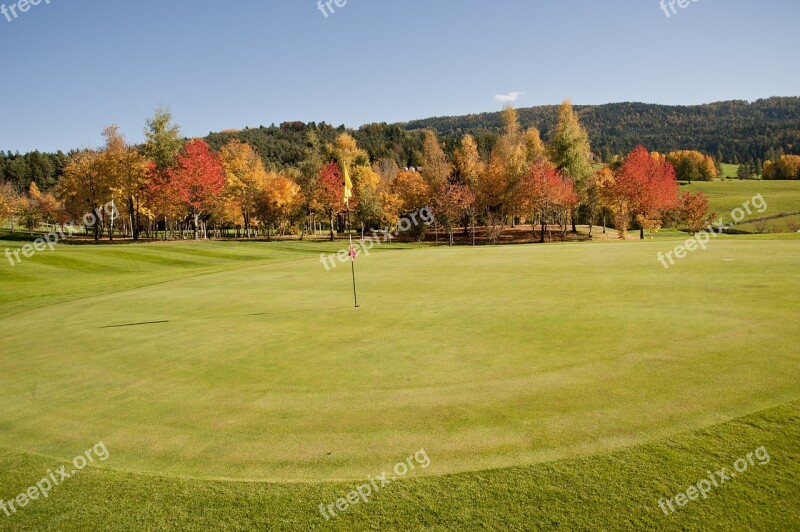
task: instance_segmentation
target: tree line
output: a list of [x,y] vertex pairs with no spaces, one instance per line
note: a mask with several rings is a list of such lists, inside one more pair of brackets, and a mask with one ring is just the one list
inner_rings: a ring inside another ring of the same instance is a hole
[[[595,164],[588,133],[568,100],[559,107],[557,122],[546,142],[537,128],[522,128],[517,111],[510,107],[502,113],[503,127],[489,151],[482,151],[478,140],[470,134],[463,135],[451,150],[431,129],[420,132],[420,142],[414,149],[418,166],[400,166],[395,156],[401,148],[377,155],[375,146],[343,129],[294,123],[281,126],[285,132],[304,135],[303,151],[295,155],[292,166],[267,165],[259,149],[235,136],[185,140],[169,112],[159,109],[147,123],[143,145],[130,146],[114,124],[104,130],[105,146],[100,149],[71,152],[64,161],[61,178],[51,190],[42,192],[34,180],[26,194],[17,192],[8,182],[0,190],[0,217],[7,218],[12,229],[15,218],[33,230],[39,222],[62,225],[78,219],[113,200],[118,218],[101,212],[97,222],[87,228],[95,237],[122,235],[132,238],[201,238],[233,236],[243,238],[327,231],[332,240],[350,219],[354,228],[395,227],[401,219],[423,207],[430,207],[451,244],[459,227],[475,241],[476,227],[486,227],[493,242],[508,225],[528,224],[542,242],[556,225],[564,237],[579,224],[589,224],[590,235],[597,223],[614,226],[624,236],[630,227],[639,227],[641,236],[668,223],[681,223],[697,231],[708,221],[707,202],[702,195],[680,194],[676,169],[695,179],[712,179],[717,175],[713,159],[698,152],[681,151],[663,155],[638,146],[624,157],[615,157],[606,165]],[[344,170],[353,178],[355,196],[346,209],[343,197]],[[418,226],[417,238],[422,238],[426,227]],[[404,136],[403,130],[393,130],[392,135]]]
[[[774,97],[753,102],[731,101],[692,106],[672,106],[638,103],[622,103],[574,107],[590,136],[595,153],[604,161],[610,161],[613,156],[627,153],[637,145],[642,144],[662,153],[684,149],[692,149],[714,157],[715,161],[738,165],[749,161],[773,159],[768,150],[779,150],[787,154],[800,155],[800,97]],[[434,118],[413,121],[403,125],[410,131],[430,129],[446,139],[457,139],[467,132],[489,144],[503,128],[502,113],[485,113],[474,115]],[[541,106],[518,110],[522,127],[537,127],[548,137],[558,121],[558,106]]]
[[[690,149],[712,157],[717,165],[724,162],[744,166],[739,174],[754,177],[762,175],[766,160],[776,165],[784,155],[800,155],[800,98],[770,98],[750,103],[741,101],[723,102],[698,106],[667,106],[633,103],[612,104],[595,106],[576,106],[575,110],[592,140],[593,152],[598,160],[608,162],[642,144],[662,153]],[[391,159],[400,167],[422,166],[424,130],[432,130],[441,138],[445,152],[452,158],[464,134],[470,134],[476,141],[480,155],[485,158],[495,149],[504,128],[501,112],[474,115],[426,119],[402,124],[369,124],[349,132],[373,160]],[[211,133],[204,139],[216,151],[233,139],[249,144],[260,154],[264,167],[274,172],[298,167],[304,160],[311,131],[322,144],[333,142],[346,129],[323,123],[288,122],[279,125]],[[61,177],[68,154],[34,152],[24,154],[0,152],[0,180],[10,183],[19,190],[27,190],[32,182],[43,192],[53,187]],[[520,125],[523,129],[537,127],[545,139],[550,137],[558,121],[558,106],[543,106],[518,110]],[[764,178],[786,179],[784,172],[777,172]]]

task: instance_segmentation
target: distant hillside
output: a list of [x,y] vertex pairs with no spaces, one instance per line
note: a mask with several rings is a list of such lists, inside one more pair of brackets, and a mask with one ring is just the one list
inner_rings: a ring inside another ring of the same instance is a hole
[[[663,152],[681,149],[696,149],[716,157],[722,156],[724,162],[735,163],[765,158],[769,149],[800,155],[800,97],[777,97],[753,102],[735,101],[693,106],[670,106],[635,103],[624,103],[593,106],[575,106],[581,120],[589,132],[594,152],[605,159],[614,154],[625,154],[638,144]],[[430,127],[442,137],[448,152],[452,152],[464,133],[474,134],[484,156],[493,148],[501,128],[500,112],[452,117],[432,118],[397,124],[369,124],[351,132],[373,160],[392,158],[401,166],[420,166],[422,161],[422,130]],[[210,133],[205,139],[217,150],[234,138],[249,143],[257,149],[267,166],[277,170],[300,166],[308,154],[312,138],[320,145],[332,142],[346,128],[320,123],[287,122],[280,125]],[[62,152],[52,154],[33,152],[24,155],[0,152],[0,182],[10,182],[20,190],[26,190],[31,182],[36,182],[41,190],[49,189],[60,177],[66,157]],[[546,140],[556,121],[556,105],[518,109],[521,123],[524,127],[538,127]]]
[[[745,101],[732,101],[693,106],[672,106],[637,103],[622,103],[592,106],[574,106],[589,133],[594,151],[601,155],[605,149],[615,154],[626,153],[638,144],[643,144],[650,149],[663,152],[681,149],[696,149],[712,155],[722,154],[725,161],[730,163],[763,157],[769,148],[781,148],[788,153],[800,153],[800,97],[775,97],[750,103]],[[432,129],[445,138],[459,137],[468,132],[476,136],[498,134],[502,125],[500,112],[452,117],[430,118],[401,124],[408,130]],[[521,124],[525,127],[538,127],[546,138],[556,122],[557,105],[518,109]]]
[[[665,152],[681,149],[696,149],[731,163],[762,159],[770,148],[788,153],[800,153],[800,97],[775,97],[754,102],[732,101],[693,106],[672,106],[637,103],[623,103],[592,106],[579,105],[575,107],[590,136],[594,152],[604,158],[612,154],[625,154],[640,143],[650,149]],[[390,157],[402,166],[421,164],[422,129],[432,129],[443,138],[448,151],[452,151],[461,137],[468,132],[475,136],[483,153],[490,151],[502,127],[500,112],[450,117],[440,117],[395,124],[368,124],[353,132],[360,146],[367,150],[373,159]],[[344,128],[324,124],[289,122],[281,125],[210,134],[207,138],[215,149],[234,138],[250,143],[258,149],[269,166],[279,168],[298,165],[305,155],[308,132],[313,130],[322,143],[331,142]],[[522,127],[538,127],[546,140],[556,122],[557,105],[517,109]]]
[[[733,101],[694,106],[671,106],[636,103],[623,103],[594,106],[575,106],[581,120],[589,132],[594,152],[604,158],[612,154],[625,154],[640,143],[650,149],[665,152],[681,149],[696,149],[731,163],[762,159],[770,148],[788,153],[800,153],[800,97],[777,97],[753,102]],[[368,124],[353,132],[360,146],[367,150],[373,159],[392,158],[401,166],[421,164],[422,129],[432,129],[442,137],[449,151],[453,150],[460,138],[468,132],[475,136],[484,155],[490,151],[502,127],[500,112],[450,117],[431,118],[396,124]],[[207,139],[216,150],[234,137],[258,148],[268,166],[279,168],[299,165],[306,153],[308,131],[314,131],[321,143],[330,142],[345,128],[324,124],[289,122],[281,125],[210,134]],[[522,127],[538,127],[546,140],[556,121],[557,105],[518,109]]]

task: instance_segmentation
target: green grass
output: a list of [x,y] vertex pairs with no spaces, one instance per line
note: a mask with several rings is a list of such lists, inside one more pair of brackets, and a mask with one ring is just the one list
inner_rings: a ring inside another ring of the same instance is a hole
[[[760,529],[791,530],[800,527],[800,404],[793,403],[662,441],[579,459],[438,477],[412,476],[383,488],[365,504],[355,505],[328,522],[318,510],[320,504],[328,505],[367,481],[317,484],[281,484],[205,481],[134,474],[107,469],[87,469],[54,489],[47,500],[38,500],[13,517],[0,516],[0,529],[128,530],[133,529],[194,530],[198,529],[279,530],[403,530],[414,529],[453,530],[500,529],[521,530],[562,528],[568,530],[725,530]],[[762,446],[770,453],[770,463],[753,467],[708,494],[708,498],[693,501],[666,517],[658,506],[658,499],[669,499],[706,477],[708,470],[733,469],[734,462]],[[20,493],[49,469],[59,467],[64,461],[18,452],[0,453],[0,483],[3,495]]]
[[721,164],[722,170],[722,177],[729,179],[737,179],[738,165],[734,164],[723,163]]
[[[424,447],[432,464],[336,521],[341,527],[487,527],[698,526],[718,523],[799,524],[797,401],[800,397],[799,315],[800,238],[725,238],[664,271],[655,255],[672,247],[669,241],[465,248],[386,249],[357,261],[361,309],[352,309],[349,267],[325,272],[318,253],[336,249],[341,243],[177,243],[134,246],[63,246],[1,270],[0,443],[0,498],[10,498],[43,476],[44,472],[102,439],[112,455],[102,470],[86,471],[47,501],[38,501],[18,517],[0,519],[0,527],[192,527],[216,524],[274,528],[326,524],[316,509]],[[767,445],[777,460],[716,496],[667,519],[654,503],[702,478],[706,467],[726,465],[759,445]]]
[[[758,228],[747,220],[783,213],[800,212],[800,181],[760,181],[752,180],[746,181],[732,180],[730,181],[698,182],[681,187],[683,190],[702,191],[709,199],[709,210],[717,213],[717,217],[723,216],[727,223],[731,220],[731,211],[742,206],[756,195],[761,194],[766,202],[768,207],[762,215],[754,211],[736,229],[749,232],[758,232]],[[765,232],[797,232],[791,222],[798,222],[798,215],[793,217],[766,221]]]

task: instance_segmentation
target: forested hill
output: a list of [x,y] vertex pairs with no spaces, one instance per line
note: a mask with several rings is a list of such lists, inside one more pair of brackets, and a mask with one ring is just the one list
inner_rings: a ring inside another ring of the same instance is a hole
[[[749,103],[744,101],[723,102],[694,106],[670,106],[635,103],[624,103],[593,106],[575,106],[580,118],[590,134],[593,151],[605,161],[612,155],[623,155],[639,144],[661,152],[693,148],[732,164],[769,158],[767,152],[772,149],[773,153],[800,154],[800,97],[777,97]],[[399,166],[420,166],[422,162],[422,129],[429,128],[437,132],[444,141],[447,151],[451,153],[464,133],[473,133],[484,157],[496,142],[501,126],[500,112],[452,117],[432,118],[397,124],[369,124],[351,132],[361,148],[367,151],[372,161],[391,157]],[[260,153],[267,167],[278,170],[301,167],[308,156],[333,141],[346,128],[320,123],[287,122],[280,125],[211,133],[205,138],[216,151],[233,138],[248,143]],[[23,154],[0,151],[0,183],[9,182],[19,190],[26,190],[33,181],[42,190],[50,189],[58,180],[67,156],[60,152],[54,154],[35,152]],[[517,110],[522,127],[538,127],[546,140],[556,121],[557,106],[543,106]]]
[[[576,106],[580,119],[589,132],[593,151],[606,161],[610,155],[624,155],[639,144],[660,152],[688,149],[698,150],[729,163],[736,163],[765,158],[769,149],[800,155],[800,97],[775,97],[754,102],[732,101],[693,106],[672,106],[637,103],[622,103],[593,106]],[[500,112],[450,117],[440,117],[395,124],[368,124],[353,132],[355,138],[374,160],[386,157],[393,158],[401,166],[421,164],[422,129],[432,129],[444,140],[449,152],[466,132],[475,136],[484,155],[491,149],[502,127]],[[268,166],[277,167],[297,166],[302,162],[308,147],[309,131],[313,131],[320,144],[332,141],[344,128],[322,124],[292,122],[281,125],[210,134],[207,138],[214,149],[235,137],[258,148]],[[517,109],[522,127],[538,127],[546,140],[556,123],[557,105]]]
[[[750,103],[745,101],[731,101],[692,106],[672,106],[638,103],[620,103],[592,106],[576,105],[575,109],[590,135],[593,149],[600,156],[607,150],[615,154],[627,153],[638,144],[644,144],[648,149],[664,152],[683,149],[695,149],[714,156],[722,155],[725,161],[730,163],[762,158],[769,148],[782,148],[787,153],[800,153],[800,97],[775,97]],[[407,130],[432,129],[444,138],[459,137],[466,132],[478,136],[484,133],[499,133],[502,124],[500,112],[452,117],[431,118],[402,124]],[[517,109],[522,127],[538,127],[546,139],[550,129],[555,126],[558,107],[554,105]]]

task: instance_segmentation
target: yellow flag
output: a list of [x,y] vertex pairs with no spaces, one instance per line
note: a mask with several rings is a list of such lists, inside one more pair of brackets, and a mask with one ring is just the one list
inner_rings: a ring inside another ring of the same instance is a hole
[[349,199],[353,197],[353,184],[350,177],[347,163],[343,161],[342,166],[344,177],[344,196],[343,198],[346,203]]

